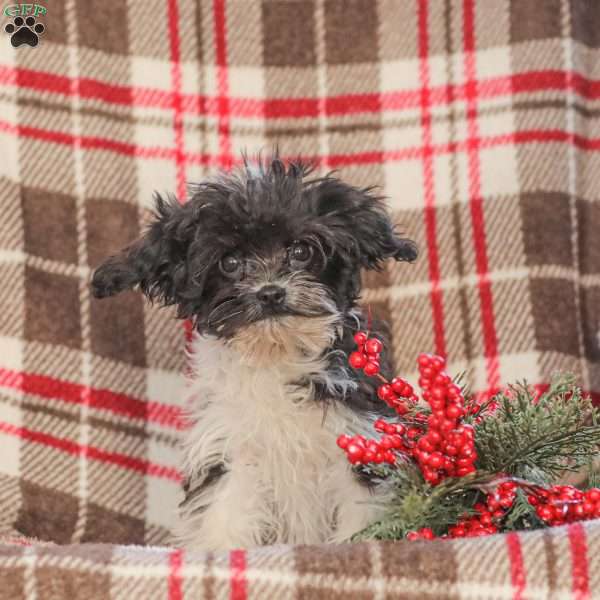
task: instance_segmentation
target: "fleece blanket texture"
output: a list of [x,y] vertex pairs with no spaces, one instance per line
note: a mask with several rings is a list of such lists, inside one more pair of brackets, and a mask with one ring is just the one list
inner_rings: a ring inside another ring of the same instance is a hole
[[[89,296],[89,273],[103,258],[133,240],[146,224],[154,190],[174,192],[184,202],[188,184],[238,162],[242,149],[251,153],[277,146],[284,157],[303,156],[359,186],[379,185],[404,233],[418,242],[422,253],[415,265],[389,265],[383,273],[365,275],[363,303],[392,324],[394,360],[399,373],[414,381],[416,355],[425,350],[447,355],[451,372],[466,371],[473,391],[488,392],[520,378],[543,388],[557,369],[573,371],[594,398],[600,393],[600,89],[600,5],[594,0],[169,0],[54,0],[30,6],[8,4],[0,17],[0,529],[0,598],[484,598],[589,598],[600,572],[600,527],[595,522],[552,531],[455,542],[376,544],[310,548],[277,547],[213,555],[187,554],[165,547],[181,491],[176,444],[185,425],[180,412],[185,330],[171,311],[149,306],[135,292],[98,303]],[[37,24],[17,20],[21,11],[30,11]]]

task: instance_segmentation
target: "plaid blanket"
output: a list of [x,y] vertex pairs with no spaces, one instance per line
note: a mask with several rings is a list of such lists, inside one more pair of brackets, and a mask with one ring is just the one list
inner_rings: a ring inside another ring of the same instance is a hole
[[23,543],[0,547],[0,599],[35,598],[46,600],[132,600],[201,598],[205,600],[230,599],[367,600],[389,599],[402,600],[457,600],[479,598],[545,600],[551,598],[581,600],[595,596],[600,584],[599,557],[600,523],[596,522],[549,530],[457,541],[374,543],[336,546],[278,546],[216,554],[188,554],[176,549],[90,544],[71,546],[54,546]]
[[164,545],[181,492],[176,443],[184,425],[180,416],[184,331],[171,312],[150,307],[135,293],[97,303],[90,298],[87,282],[93,266],[136,237],[144,225],[153,190],[176,192],[184,200],[188,183],[236,162],[242,149],[252,152],[278,145],[283,156],[303,155],[357,185],[380,185],[402,229],[421,245],[421,257],[414,266],[397,265],[365,278],[364,302],[392,324],[397,371],[414,381],[415,355],[426,350],[448,355],[451,372],[468,371],[472,390],[486,392],[519,378],[544,387],[554,369],[574,370],[587,392],[599,395],[600,227],[600,8],[596,0],[208,0],[193,2],[173,0],[40,0],[39,4],[7,4],[0,20],[0,533],[73,546],[0,547],[4,597],[77,597],[162,597],[190,597],[200,587],[213,596],[287,597],[293,587],[300,597],[383,597],[387,594],[468,597],[541,597],[552,589],[556,596],[584,598],[600,559],[585,547],[600,543],[597,525],[549,533],[444,544],[297,549],[275,548],[217,557],[183,556],[177,552],[77,543]]

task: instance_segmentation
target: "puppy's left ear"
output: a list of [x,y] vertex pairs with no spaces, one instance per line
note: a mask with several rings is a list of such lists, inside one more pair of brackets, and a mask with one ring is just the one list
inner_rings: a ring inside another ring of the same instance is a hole
[[398,261],[414,262],[418,256],[418,247],[414,241],[399,235],[381,201],[367,196],[361,203],[361,207],[356,217],[357,222],[354,228],[355,234],[360,250],[360,261],[363,267],[370,269],[380,269],[385,260],[392,258]]
[[320,192],[322,212],[338,232],[342,226],[348,239],[342,245],[353,248],[354,257],[364,267],[370,269],[380,269],[385,260],[392,258],[398,261],[414,262],[418,255],[418,249],[415,242],[398,234],[381,197],[375,196],[370,188],[360,189],[349,186],[335,179],[328,179],[323,182]]

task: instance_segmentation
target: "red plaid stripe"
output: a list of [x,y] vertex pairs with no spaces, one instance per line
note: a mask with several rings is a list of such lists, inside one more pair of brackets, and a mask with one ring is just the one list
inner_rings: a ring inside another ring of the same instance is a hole
[[512,532],[507,534],[505,538],[510,559],[511,581],[513,588],[513,600],[522,600],[526,582],[525,569],[520,539],[517,533]]
[[224,0],[213,0],[214,28],[216,52],[218,97],[217,101],[218,111],[219,153],[217,160],[217,165],[227,168],[232,166],[234,159],[232,155],[230,125],[230,105],[228,75],[227,44],[227,31]]
[[591,596],[588,560],[588,549],[585,529],[579,522],[569,526],[568,532],[571,554],[571,568],[573,597],[577,600],[588,600]]
[[447,356],[444,328],[444,320],[443,299],[440,287],[440,270],[438,253],[439,251],[436,236],[436,218],[433,163],[433,144],[431,126],[430,80],[428,58],[429,49],[428,34],[428,0],[420,0],[418,7],[419,53],[419,73],[422,87],[421,94],[421,123],[423,142],[421,151],[423,167],[424,193],[424,207],[429,267],[429,276],[431,283],[431,300],[434,336],[435,340],[435,352],[443,356]]
[[170,52],[171,67],[173,122],[175,148],[176,178],[176,185],[177,197],[182,200],[186,198],[186,159],[184,149],[184,137],[182,111],[182,80],[180,50],[179,21],[179,12],[177,0],[168,0],[168,7]]
[[490,286],[483,204],[479,158],[479,142],[480,136],[477,121],[477,78],[474,53],[475,49],[474,0],[465,0],[463,5],[464,31],[464,67],[466,79],[465,90],[467,110],[467,150],[469,177],[469,200],[473,230],[473,241],[475,249],[483,331],[487,372],[488,389],[493,393],[497,390],[499,382],[498,347],[492,294]]

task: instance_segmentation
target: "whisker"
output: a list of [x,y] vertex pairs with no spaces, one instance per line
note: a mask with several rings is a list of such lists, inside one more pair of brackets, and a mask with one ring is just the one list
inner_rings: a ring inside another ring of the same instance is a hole
[[231,298],[229,299],[224,301],[218,305],[213,309],[212,309],[207,318],[207,322],[210,323],[212,315],[220,310],[221,310],[229,304],[238,300],[237,298]]
[[[242,310],[235,312],[224,316],[211,323],[214,325],[227,320],[244,312],[245,311]],[[210,325],[210,320],[209,323]]]

